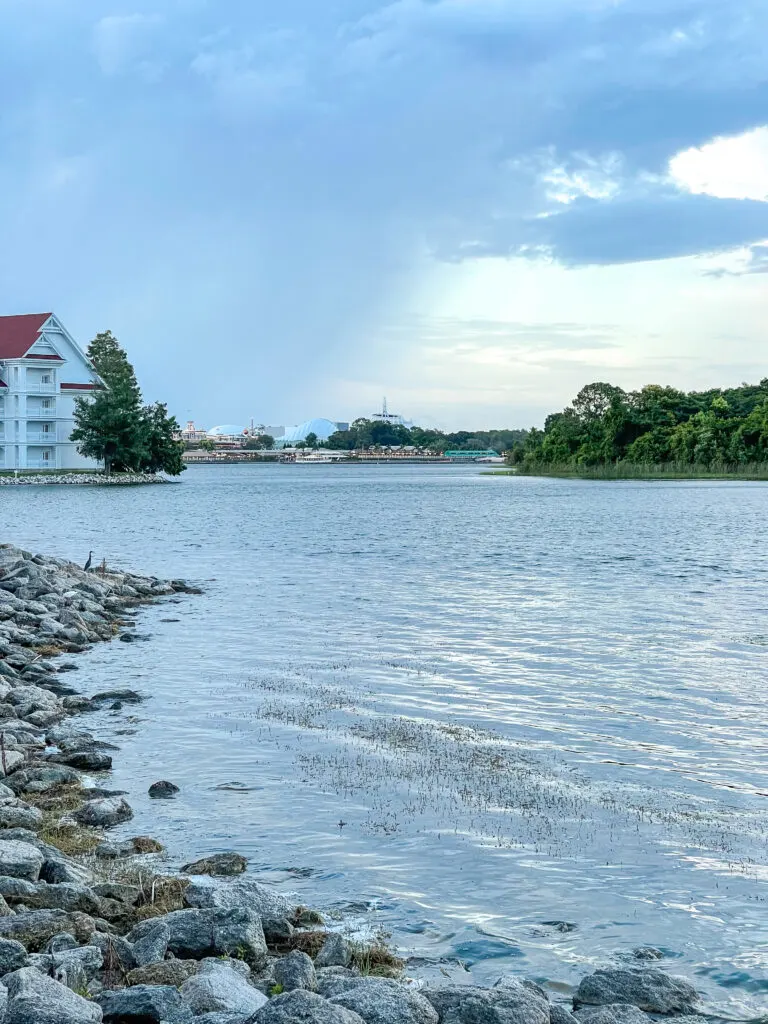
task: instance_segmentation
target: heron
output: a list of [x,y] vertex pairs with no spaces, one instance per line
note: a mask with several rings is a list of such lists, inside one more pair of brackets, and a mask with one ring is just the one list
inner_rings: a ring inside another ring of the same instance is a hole
[[84,571],[89,571],[91,567],[92,563],[92,559],[93,551],[90,551],[88,558],[84,566]]

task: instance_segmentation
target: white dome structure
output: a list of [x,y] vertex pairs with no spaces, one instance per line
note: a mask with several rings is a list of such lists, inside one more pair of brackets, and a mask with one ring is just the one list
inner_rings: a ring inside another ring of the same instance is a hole
[[284,445],[289,445],[304,441],[309,434],[315,434],[320,441],[327,441],[330,436],[338,429],[336,423],[324,418],[317,418],[305,422],[295,427],[287,429],[285,434],[280,440]]
[[215,438],[235,436],[242,436],[245,432],[245,427],[232,424],[226,424],[213,427],[208,432],[207,436],[210,438]]

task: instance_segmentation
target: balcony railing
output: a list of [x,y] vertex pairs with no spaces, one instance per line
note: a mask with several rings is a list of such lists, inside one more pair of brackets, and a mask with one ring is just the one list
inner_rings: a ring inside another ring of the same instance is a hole
[[50,460],[36,459],[27,459],[26,469],[56,469],[56,462],[53,456]]
[[40,420],[47,420],[56,418],[57,414],[56,409],[52,407],[47,409],[43,408],[30,408],[28,405],[27,410],[27,419]]
[[30,444],[44,443],[45,444],[56,445],[56,434],[53,432],[43,432],[27,431],[26,442]]
[[28,380],[26,390],[28,394],[55,394],[57,390],[57,385],[54,383],[45,383],[38,381]]

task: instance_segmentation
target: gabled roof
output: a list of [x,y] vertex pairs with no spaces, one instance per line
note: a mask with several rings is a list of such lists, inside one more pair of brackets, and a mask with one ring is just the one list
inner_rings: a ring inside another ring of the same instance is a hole
[[23,357],[37,340],[40,330],[52,314],[48,313],[39,313],[10,316],[0,316],[0,359],[14,359]]

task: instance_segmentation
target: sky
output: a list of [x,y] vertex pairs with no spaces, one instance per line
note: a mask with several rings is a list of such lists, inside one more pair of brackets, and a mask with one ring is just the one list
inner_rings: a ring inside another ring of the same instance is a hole
[[99,330],[112,329],[133,361],[147,400],[165,400],[179,419],[207,427],[220,423],[292,424],[316,416],[345,420],[375,412],[386,394],[391,411],[444,430],[538,425],[591,380],[608,380],[629,389],[656,382],[693,390],[768,377],[768,4],[763,0],[63,0],[0,0],[0,314],[54,310],[83,346]]

